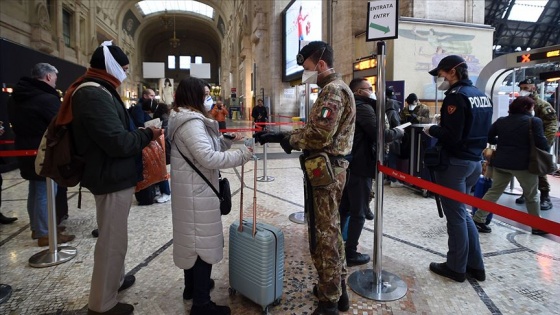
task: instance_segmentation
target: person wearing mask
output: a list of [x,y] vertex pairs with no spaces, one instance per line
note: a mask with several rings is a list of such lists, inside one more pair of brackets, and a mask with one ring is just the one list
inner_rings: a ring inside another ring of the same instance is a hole
[[400,120],[401,124],[404,123],[409,122],[413,124],[423,124],[430,123],[430,111],[427,105],[420,103],[416,94],[412,93],[407,96],[405,101],[405,105],[404,109],[400,113]]
[[[558,131],[558,120],[556,112],[551,104],[540,98],[537,92],[536,83],[533,79],[528,78],[518,83],[520,89],[519,96],[529,96],[535,101],[534,112],[534,116],[542,120],[544,130],[544,134],[548,142],[548,146],[552,147]],[[546,174],[542,176],[539,176],[538,190],[540,191],[540,210],[548,210],[552,209],[553,205],[550,199],[549,192],[550,194],[550,185]],[[526,198],[525,193],[520,198],[516,199],[516,203],[521,204],[525,203]]]
[[[399,117],[400,107],[399,102],[397,101],[392,87],[386,87],[386,104],[385,111],[388,123],[390,129],[394,128],[400,124],[400,115]],[[387,166],[394,169],[397,169],[398,155],[392,150],[387,149]],[[385,181],[386,184],[390,184],[390,187],[395,188],[399,188],[405,186],[395,178],[391,177],[387,177]]]
[[252,111],[252,116],[255,123],[260,122],[267,122],[268,120],[268,113],[266,107],[265,107],[262,99],[258,99],[257,102],[257,106],[254,107]]
[[184,300],[193,299],[190,315],[230,315],[230,307],[217,305],[210,299],[210,291],[214,284],[210,277],[212,266],[223,259],[224,239],[219,199],[205,181],[185,160],[187,157],[214,186],[218,187],[219,169],[237,167],[252,159],[253,154],[249,149],[243,146],[239,149],[227,151],[233,142],[242,138],[235,134],[233,139],[223,138],[218,129],[218,123],[210,117],[204,105],[205,95],[204,89],[205,83],[201,79],[191,77],[181,80],[176,91],[175,104],[169,119],[169,137],[171,141],[171,160],[172,194],[173,250],[174,265],[184,270],[185,284],[183,295]]
[[142,99],[136,105],[131,107],[129,110],[130,115],[134,123],[137,128],[143,128],[145,122],[152,119],[150,113],[154,112],[157,106],[157,102],[155,100],[155,92],[151,89],[145,89],[142,94]]
[[218,122],[219,128],[220,129],[226,129],[226,117],[227,117],[229,113],[228,111],[223,104],[222,100],[218,100],[216,101],[216,105],[210,112],[211,116]]
[[[15,136],[15,150],[36,150],[39,146],[44,133],[51,121],[56,115],[60,107],[60,97],[55,88],[58,76],[58,70],[53,66],[47,63],[38,63],[32,68],[31,77],[23,77],[17,84],[8,102],[9,117]],[[31,235],[32,239],[37,239],[38,246],[49,246],[48,226],[47,189],[46,178],[36,174],[35,169],[35,156],[19,156],[18,161],[22,178],[29,181],[29,186],[27,208],[30,220]],[[64,228],[58,228],[57,243],[65,243],[73,240],[76,236],[60,234]]]
[[141,153],[143,148],[162,134],[162,129],[152,127],[146,128],[136,128],[120,96],[116,90],[127,77],[129,59],[122,49],[107,40],[93,52],[88,70],[71,85],[63,102],[56,123],[61,125],[70,124],[77,153],[85,159],[85,165],[81,185],[91,191],[95,201],[97,222],[99,233],[95,247],[93,268],[87,315],[112,314],[127,315],[133,313],[134,305],[117,302],[117,293],[133,285],[136,278],[132,275],[125,276],[124,264],[128,242],[128,217],[136,184],[140,179],[138,169],[142,167]]
[[207,83],[205,83],[204,91],[205,91],[204,101],[205,111],[209,113],[212,109],[214,105],[214,101],[211,95],[211,86]]
[[[345,224],[348,219],[347,238],[345,245],[346,262],[349,267],[369,263],[370,255],[358,253],[357,248],[366,217],[366,213],[369,209],[369,198],[372,191],[372,183],[377,171],[376,167],[377,157],[377,131],[376,100],[371,83],[362,77],[351,80],[349,86],[353,93],[356,105],[356,117],[352,151],[346,158],[350,163],[348,168],[347,181],[343,191],[341,203],[339,208],[341,224]],[[404,130],[397,128],[384,130],[385,141],[389,142],[399,139],[404,135]]]
[[[325,153],[332,167],[331,183],[325,186],[313,182],[313,178],[307,177],[312,188],[307,194],[313,199],[306,203],[313,203],[313,209],[308,209],[308,230],[311,256],[319,277],[318,283],[313,290],[319,301],[318,308],[311,314],[337,314],[341,311],[348,311],[349,305],[346,284],[347,269],[340,225],[339,207],[346,178],[346,171],[349,163],[344,157],[351,152],[354,134],[356,109],[353,93],[333,68],[334,52],[330,45],[321,41],[312,41],[301,49],[297,57],[297,63],[304,68],[302,83],[316,84],[320,87],[320,91],[311,109],[307,124],[301,128],[288,133],[260,132],[253,136],[262,144],[270,142],[280,143],[285,152],[290,154],[292,150],[303,150],[303,156],[309,158],[312,153]],[[310,173],[304,169],[305,174]]]
[[[467,194],[471,193],[471,188],[475,185],[482,171],[482,151],[487,145],[488,132],[491,124],[493,110],[491,101],[486,95],[473,86],[468,76],[468,68],[465,60],[457,55],[451,55],[442,59],[436,68],[428,73],[437,77],[438,89],[446,92],[441,109],[441,121],[439,125],[432,125],[424,127],[424,132],[429,136],[437,138],[438,142],[447,157],[441,165],[447,165],[447,169],[434,171],[437,184]],[[479,281],[485,280],[485,272],[477,229],[464,203],[441,196],[441,202],[447,222],[448,242],[447,262],[439,263],[432,262],[429,267],[432,272],[459,282],[463,282],[468,274]]]
[[[168,134],[168,122],[170,110],[166,103],[159,103],[153,115],[153,119],[159,118],[162,123],[162,129],[164,130],[165,140],[166,148],[165,146],[166,160],[166,164],[169,165],[170,163],[170,148],[171,150]],[[157,184],[159,185],[160,196],[156,197],[155,202],[159,203],[163,203],[167,202],[171,200],[171,192],[169,182],[167,179]]]
[[[530,96],[519,96],[509,106],[508,116],[499,118],[492,124],[488,136],[488,144],[497,145],[492,158],[493,171],[492,176],[492,185],[482,198],[496,203],[514,176],[521,186],[526,197],[526,206],[529,214],[540,217],[538,194],[537,186],[538,182],[538,175],[532,174],[528,170],[531,145],[529,137],[530,131],[530,125],[536,147],[545,151],[550,149],[544,134],[542,121],[536,117],[532,117],[532,112],[536,103]],[[478,231],[482,233],[490,233],[492,229],[485,224],[489,212],[478,209],[472,216]],[[532,234],[539,235],[548,234],[540,229],[532,229]]]

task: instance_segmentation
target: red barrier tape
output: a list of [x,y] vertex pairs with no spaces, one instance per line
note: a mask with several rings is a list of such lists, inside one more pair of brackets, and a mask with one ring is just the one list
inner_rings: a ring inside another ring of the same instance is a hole
[[36,156],[37,154],[37,150],[8,150],[4,151],[0,151],[0,157],[9,157],[28,156]]
[[253,132],[253,131],[257,132],[262,130],[262,128],[232,128],[228,129],[219,129],[219,131],[223,133],[232,132]]
[[261,125],[302,125],[306,123],[302,122],[282,122],[270,123],[258,122],[254,124],[258,126]]
[[443,196],[495,214],[523,224],[560,236],[560,223],[541,218],[507,207],[466,194],[457,191],[401,172],[385,166],[378,163],[378,167],[381,172],[387,175],[421,188],[425,189]]
[[13,140],[0,140],[0,144],[12,144],[16,142]]
[[272,115],[270,116],[284,118],[288,118],[290,119],[294,117],[295,116],[291,116],[277,115]]

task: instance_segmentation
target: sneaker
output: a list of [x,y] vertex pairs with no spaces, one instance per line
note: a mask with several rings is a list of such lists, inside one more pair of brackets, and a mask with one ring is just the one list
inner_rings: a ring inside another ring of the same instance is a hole
[[543,197],[545,198],[541,198],[540,205],[540,210],[549,210],[553,208],[553,204],[551,202],[549,197]]
[[478,269],[471,268],[467,266],[466,270],[466,274],[475,279],[478,281],[485,281],[486,277],[485,275],[485,271],[483,268],[482,270]]
[[124,278],[122,285],[119,287],[118,292],[120,292],[127,289],[132,286],[135,282],[135,276],[131,275],[126,275]]
[[397,181],[393,182],[391,182],[390,185],[391,188],[399,188],[404,187],[404,184],[401,183]]
[[481,222],[474,221],[474,223],[479,233],[491,233],[492,231],[492,229],[484,223],[479,223]]
[[[192,288],[188,288],[187,290],[187,286],[186,286],[183,293],[183,299],[186,300],[191,300],[193,297],[193,293]],[[215,281],[212,279],[210,279],[210,290],[212,290],[215,286]]]
[[[75,237],[75,235],[68,235],[58,234],[57,237],[57,242],[58,244],[65,243],[72,241]],[[44,236],[37,239],[38,241],[38,246],[40,247],[49,246],[49,238],[48,236]]]
[[170,200],[171,199],[170,195],[164,194],[163,194],[158,198],[157,197],[156,202],[159,203],[164,203]]
[[371,209],[371,208],[368,207],[368,208],[365,214],[365,219],[370,220],[370,221],[374,219],[374,215]]
[[193,303],[190,313],[190,315],[230,315],[231,311],[229,307],[227,306],[216,305],[212,300],[208,303],[203,305],[194,305]]
[[549,234],[548,232],[538,229],[534,229],[534,227],[531,232],[534,235],[544,235]]
[[386,179],[384,180],[383,181],[383,185],[390,185],[391,183],[391,181],[387,179]]
[[354,252],[356,253],[346,255],[347,266],[350,267],[366,264],[370,261],[370,256],[366,254],[362,254],[358,252]]
[[429,269],[433,272],[437,274],[448,278],[458,282],[462,282],[466,279],[466,275],[465,273],[461,273],[455,272],[450,269],[449,268],[445,262],[443,263],[437,263],[434,262],[430,263]]
[[88,309],[87,315],[128,315],[133,314],[134,308],[132,305],[118,302],[114,307],[109,310],[105,312],[96,312]]
[[515,200],[516,205],[517,204],[525,204],[525,197],[523,196],[520,197]]

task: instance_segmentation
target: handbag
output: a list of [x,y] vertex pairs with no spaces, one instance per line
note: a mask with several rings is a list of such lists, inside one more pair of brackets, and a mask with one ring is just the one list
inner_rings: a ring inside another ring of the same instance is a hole
[[443,148],[444,147],[440,145],[436,145],[425,149],[424,154],[424,158],[423,162],[426,167],[431,170],[436,171],[444,171],[448,168],[449,164],[449,159],[447,153]]
[[169,178],[165,162],[165,151],[164,136],[162,135],[155,140],[150,142],[142,151],[142,161],[143,169],[142,171],[143,179],[137,183],[135,191],[136,193],[152,185],[163,181]]
[[209,186],[220,200],[220,210],[222,215],[228,215],[231,211],[232,205],[232,201],[230,185],[228,179],[224,177],[220,177],[219,182],[219,192],[202,173],[179,149],[176,144],[177,149],[180,154],[185,160],[197,173]]
[[529,121],[529,128],[530,148],[529,163],[528,170],[530,173],[542,176],[552,173],[556,170],[556,165],[553,159],[553,155],[548,152],[538,148],[535,146],[533,134],[532,129],[532,117]]

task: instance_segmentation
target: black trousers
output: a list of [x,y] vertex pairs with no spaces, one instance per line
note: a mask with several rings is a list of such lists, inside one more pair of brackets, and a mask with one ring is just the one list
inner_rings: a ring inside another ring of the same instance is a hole
[[369,202],[369,198],[372,187],[372,178],[361,176],[354,174],[348,174],[348,180],[344,189],[339,210],[340,215],[341,229],[348,218],[349,218],[347,238],[345,246],[347,256],[350,256],[357,251],[359,240],[365,221],[365,214],[367,210]]
[[185,287],[189,286],[192,290],[193,294],[193,305],[204,305],[210,302],[210,285],[212,265],[205,262],[198,256],[194,266],[190,269],[184,269],[185,283]]

